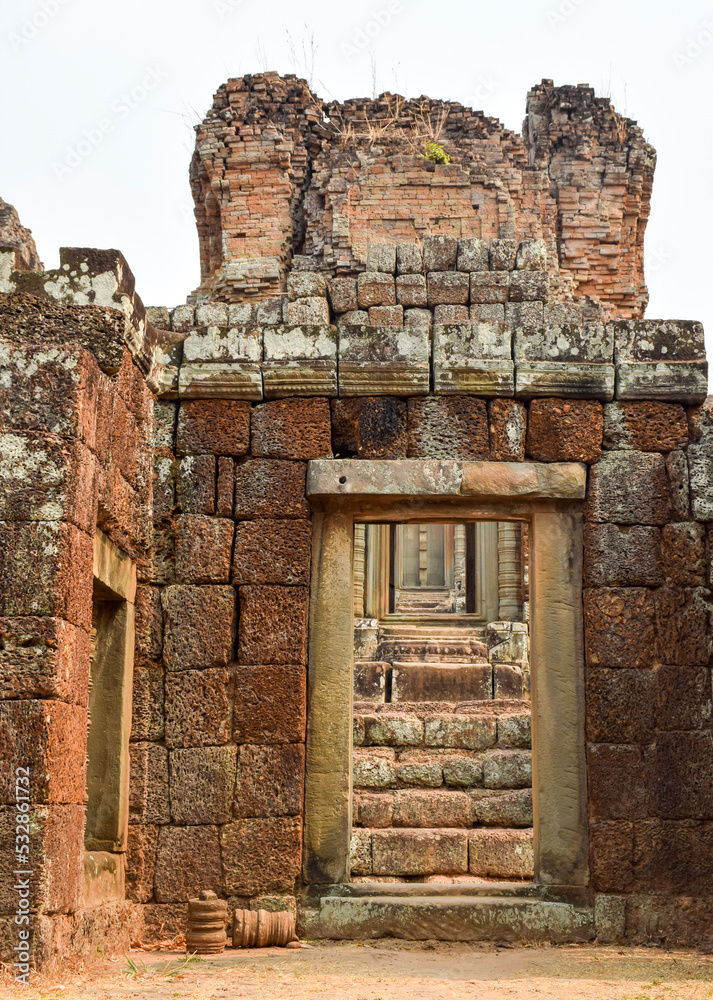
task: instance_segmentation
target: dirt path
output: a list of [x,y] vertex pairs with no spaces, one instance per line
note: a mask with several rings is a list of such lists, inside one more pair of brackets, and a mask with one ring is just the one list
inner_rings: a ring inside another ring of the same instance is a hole
[[580,947],[503,949],[490,946],[392,942],[381,941],[367,944],[321,943],[299,950],[269,949],[225,952],[225,956],[189,961],[177,954],[132,952],[124,958],[54,980],[36,976],[31,987],[14,987],[8,977],[0,981],[0,997],[26,997],[38,1000],[185,1000],[232,1000],[239,997],[266,1000],[459,1000],[517,1000],[538,997],[542,1000],[700,1000],[713,997],[713,958],[689,952],[664,952],[660,950]]

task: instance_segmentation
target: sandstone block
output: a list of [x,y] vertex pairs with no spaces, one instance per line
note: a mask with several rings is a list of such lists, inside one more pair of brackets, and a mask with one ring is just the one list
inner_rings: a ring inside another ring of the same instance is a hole
[[650,667],[657,657],[655,622],[656,608],[652,592],[642,588],[587,589],[584,594],[585,642],[587,662],[589,666],[613,667]]
[[[271,371],[270,365],[285,364],[297,361],[305,363],[300,368],[306,367],[306,361],[336,361],[336,327],[328,325],[328,320],[324,321],[315,322],[306,321],[296,326],[281,326],[264,330],[264,360],[263,371],[267,372]],[[323,302],[326,309],[326,300],[319,300]],[[303,304],[311,300],[302,300]]]
[[692,668],[673,665],[662,665],[656,669],[653,687],[654,693],[654,704],[653,709],[657,730],[687,730],[704,728],[708,726],[713,715],[713,708],[710,671],[707,667]]
[[354,821],[356,825],[368,828],[388,828],[393,825],[392,821],[394,801],[394,794],[379,794],[361,793],[353,796],[353,804]]
[[467,305],[447,304],[437,304],[433,310],[433,319],[435,324],[469,323],[469,309]]
[[688,442],[688,431],[686,413],[681,405],[647,401],[640,402],[617,402],[606,404],[604,408],[604,449],[609,450],[628,450],[669,452],[673,450],[686,447]]
[[331,401],[333,443],[335,454],[339,457],[353,457],[369,459],[405,458],[407,453],[407,407],[405,401],[391,397],[363,397]]
[[203,586],[180,585],[167,587],[161,592],[165,624],[164,659],[168,672],[194,668],[225,667],[232,659],[235,637],[235,591],[230,586]]
[[634,835],[634,860],[637,891],[660,893],[679,897],[683,894],[690,896],[706,895],[713,872],[712,854],[713,850],[713,825],[709,822],[697,823],[664,821],[653,819],[636,824]]
[[453,703],[484,699],[489,699],[492,695],[492,669],[489,663],[477,664],[456,664],[404,663],[396,661],[394,665],[392,684],[392,701],[397,702],[445,701]]
[[372,839],[370,830],[357,828],[351,830],[349,867],[351,875],[371,875],[373,870],[372,855]]
[[591,816],[601,819],[625,819],[630,820],[646,818],[649,814],[649,791],[651,779],[650,766],[645,754],[639,746],[605,745],[589,745],[587,756],[588,799]]
[[355,788],[369,788],[378,789],[392,787],[396,782],[396,768],[395,751],[388,749],[355,749],[353,757],[353,784]]
[[457,270],[465,272],[487,271],[489,266],[489,247],[487,242],[476,238],[465,238],[458,241],[457,264]]
[[699,666],[708,664],[711,653],[710,624],[710,593],[702,588],[661,588],[655,592],[657,646],[661,662],[683,666]]
[[660,528],[634,525],[622,526],[611,524],[586,524],[584,530],[584,580],[586,586],[597,587],[660,586],[663,581],[663,568],[661,550],[661,533]]
[[434,327],[433,351],[434,390],[436,394],[467,393],[491,396],[496,395],[512,395],[514,384],[514,368],[511,358],[511,329],[504,324],[469,324],[462,325],[447,325]]
[[372,306],[391,305],[396,305],[396,292],[393,274],[387,274],[378,272],[368,271],[359,274],[357,281],[358,285],[358,304],[360,309],[367,309]]
[[397,245],[397,264],[396,269],[398,275],[423,273],[423,255],[421,246],[417,243],[401,243]]
[[294,893],[296,879],[300,871],[302,856],[302,821],[298,818],[279,817],[262,819],[247,819],[233,822],[222,828],[221,835],[224,886],[226,894],[237,896],[253,896],[261,892]]
[[65,704],[57,701],[27,700],[0,701],[0,758],[5,763],[0,776],[0,803],[6,804],[15,802],[15,771],[17,767],[30,767],[30,799],[33,806],[47,803],[80,804],[84,803],[86,774],[85,763],[86,750],[87,714],[85,707]]
[[671,504],[665,463],[661,454],[624,451],[611,451],[603,454],[601,460],[590,470],[588,497],[588,517],[597,522],[607,521],[623,524],[659,525],[668,522],[671,512]]
[[590,863],[591,881],[593,888],[603,892],[630,892],[634,885],[633,852],[634,824],[628,821],[596,820],[590,823]]
[[138,903],[147,903],[153,898],[155,867],[159,826],[153,825],[136,825],[130,826],[128,836],[126,858],[126,894],[128,899]]
[[129,817],[129,823],[150,824],[164,824],[170,822],[168,753],[165,747],[152,743],[130,743]]
[[408,399],[409,458],[455,458],[479,460],[489,458],[489,441],[486,405],[483,400],[468,396],[456,396],[438,397],[431,396],[423,398]]
[[402,305],[393,305],[389,306],[373,306],[368,309],[369,319],[370,326],[385,326],[402,327],[404,324],[404,313]]
[[227,305],[217,302],[212,303],[202,303],[195,307],[195,321],[197,326],[227,326],[228,322],[228,309]]
[[413,750],[410,754],[406,751],[401,753],[399,761],[396,766],[396,777],[401,784],[423,788],[439,788],[443,783],[443,772],[441,760],[424,754],[413,755]]
[[[600,324],[590,324],[583,326],[578,325],[544,326],[523,326],[516,329],[514,339],[514,357],[516,362],[569,363],[571,367],[587,363],[600,364],[611,364],[613,357],[613,338],[610,328]],[[530,278],[533,272],[522,272],[520,277]]]
[[633,320],[635,321],[619,321],[612,324],[618,362],[658,362],[663,363],[677,361],[693,362],[705,360],[705,348],[703,327],[700,323],[692,321]]
[[238,753],[238,767],[233,812],[235,818],[279,816],[297,816],[302,812],[304,777],[304,744],[286,744],[279,746],[242,746]]
[[233,561],[233,581],[236,585],[255,584],[308,585],[310,576],[311,542],[311,523],[307,520],[302,521],[268,519],[242,522],[237,525]]
[[370,745],[385,746],[418,746],[423,744],[423,723],[418,717],[400,713],[392,715],[380,713],[373,716],[366,716],[364,720],[366,740]]
[[662,531],[662,544],[663,564],[666,583],[674,586],[697,587],[706,585],[706,534],[704,526],[694,522],[665,525]]
[[332,278],[329,283],[329,295],[334,313],[346,313],[358,309],[357,288],[357,283],[356,279],[348,278]]
[[188,670],[168,674],[165,686],[165,740],[167,748],[175,748],[222,745],[230,742],[232,725],[231,711],[232,693],[229,672],[222,668],[211,668],[200,670]]
[[251,325],[241,325],[228,328],[211,325],[204,329],[192,330],[183,343],[183,364],[188,365],[219,362],[228,365],[258,363],[262,360],[263,346],[262,331]]
[[498,746],[504,748],[531,749],[531,715],[529,711],[525,713],[499,716],[497,722]]
[[[248,400],[263,400],[263,390],[260,363],[251,363],[228,361],[221,362],[184,362],[179,370],[177,391],[180,399],[205,398]],[[175,391],[172,385],[171,391]]]
[[251,586],[240,587],[240,612],[238,650],[238,660],[244,664],[304,664],[306,659],[308,599],[307,587]]
[[216,454],[237,456],[245,454],[249,450],[250,438],[250,404],[244,401],[232,400],[197,400],[183,402],[179,407],[176,446],[178,455]]
[[490,460],[508,462],[524,460],[525,454],[526,420],[526,410],[523,404],[509,399],[491,399],[488,404],[489,431],[490,443]]
[[443,778],[446,785],[458,787],[472,787],[482,784],[483,776],[482,759],[474,756],[467,756],[462,754],[449,756],[443,759],[442,767],[443,771]]
[[472,826],[474,812],[472,800],[465,792],[450,790],[423,790],[409,789],[396,792],[394,797],[393,820],[393,827],[422,828],[460,828]]
[[0,618],[0,699],[33,698],[56,698],[69,703],[83,706],[87,704],[91,647],[90,637],[87,632],[57,617],[28,617]]
[[601,403],[591,400],[575,400],[540,399],[532,401],[529,407],[527,431],[527,451],[532,458],[541,461],[581,461],[590,464],[596,462],[601,454],[603,420]]
[[349,327],[342,329],[339,345],[339,379],[340,395],[415,395],[427,394],[430,382],[430,346],[428,330],[410,327],[402,330],[389,327]]
[[403,830],[392,829],[388,830],[376,830],[372,831],[373,875],[448,875],[465,874],[468,869],[468,834],[463,830]]
[[230,582],[230,567],[234,529],[232,520],[218,518],[197,514],[184,514],[176,520],[176,581],[180,583],[201,584],[213,583],[217,584]]
[[429,308],[443,304],[467,305],[469,300],[470,276],[460,271],[428,271],[427,278],[427,293]]
[[591,743],[623,744],[647,744],[653,740],[656,675],[652,671],[624,668],[614,669],[588,668],[586,683],[587,725],[587,738]]
[[306,720],[306,671],[302,665],[259,665],[236,667],[235,674],[234,738],[238,744],[279,744],[304,740]]
[[546,299],[549,285],[547,271],[521,270],[512,272],[510,279],[510,300],[514,302],[527,302]]
[[713,819],[713,786],[710,780],[710,775],[713,768],[713,734],[709,732],[658,732],[652,755],[652,766],[655,777],[652,792],[653,800],[653,815],[668,819]]
[[397,301],[401,306],[420,307],[425,307],[427,304],[427,290],[426,277],[422,274],[401,274],[396,279],[396,295]]
[[511,750],[498,750],[486,754],[483,760],[483,779],[485,788],[509,788],[507,789],[530,787],[532,782],[532,770],[531,753],[527,751]]
[[291,301],[308,298],[326,296],[327,282],[325,276],[317,272],[293,271],[289,273],[287,280],[287,289],[288,297]]
[[609,894],[596,894],[594,901],[594,917],[598,944],[610,944],[621,943],[625,940],[626,930],[626,897]]
[[235,465],[235,517],[239,519],[299,519],[310,516],[305,494],[306,465],[302,463],[267,459],[252,459]]
[[236,751],[234,746],[173,749],[169,753],[171,815],[173,822],[183,825],[221,824],[229,821],[236,776]]
[[253,456],[280,459],[291,459],[308,460],[314,458],[331,456],[331,435],[329,402],[325,399],[292,398],[270,401],[253,408],[251,423]]
[[604,401],[612,400],[614,393],[615,365],[596,362],[577,363],[569,361],[520,361],[516,363],[515,382],[515,393],[521,398],[534,398],[540,396],[558,396],[568,398],[591,398]]
[[255,304],[254,317],[255,322],[258,327],[273,326],[279,326],[282,321],[284,304],[283,297],[270,297]]
[[533,821],[532,790],[528,789],[501,792],[495,791],[478,790],[471,792],[476,823],[486,826],[494,826],[511,828],[532,827]]
[[425,745],[436,747],[446,747],[479,750],[494,746],[496,739],[496,721],[494,716],[468,716],[464,714],[459,716],[428,716],[425,720]]
[[171,329],[177,332],[186,332],[192,328],[195,324],[195,308],[191,305],[179,305],[172,310],[171,315]]
[[423,241],[423,257],[424,271],[428,272],[447,271],[455,271],[458,251],[458,240],[452,237],[440,235],[442,236],[426,236]]
[[181,902],[197,897],[201,890],[210,890],[220,895],[222,891],[221,860],[218,828],[214,826],[188,826],[180,827],[166,826],[159,829],[155,875],[155,898],[159,903]]
[[516,878],[523,879],[532,878],[534,873],[534,852],[532,831],[518,830],[479,829],[469,832],[469,874],[495,878]]
[[354,667],[354,701],[367,701],[384,702],[385,698],[386,677],[391,667],[389,663],[366,661],[360,662],[355,660]]
[[623,362],[617,363],[617,400],[627,400],[656,399],[682,403],[691,405],[703,402],[706,397],[708,386],[708,366],[706,361],[688,362],[684,361],[658,362],[641,362],[629,363]]
[[489,246],[489,250],[490,266],[493,271],[510,271],[515,267],[518,245],[517,241],[509,239],[491,239]]
[[311,296],[297,299],[287,303],[285,311],[285,318],[287,326],[313,326],[328,325],[330,319],[328,302],[326,297]]
[[497,663],[493,665],[493,697],[497,699],[514,700],[521,700],[527,693],[526,684],[521,667],[517,664]]
[[211,455],[193,455],[180,459],[177,483],[177,500],[183,513],[210,515],[215,514],[216,468],[216,459]]

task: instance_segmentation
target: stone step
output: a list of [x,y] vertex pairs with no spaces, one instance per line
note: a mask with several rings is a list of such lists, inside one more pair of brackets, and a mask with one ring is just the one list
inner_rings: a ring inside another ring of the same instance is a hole
[[393,792],[355,793],[353,797],[353,822],[355,827],[374,828],[403,827],[441,828],[458,827],[470,828],[476,825],[531,828],[533,821],[531,788],[497,791],[478,788],[468,788],[441,787],[400,789]]
[[392,665],[391,702],[430,702],[439,701],[453,703],[476,701],[490,701],[493,697],[493,671],[490,663],[423,662],[395,660]]
[[365,940],[391,937],[409,940],[535,942],[570,943],[590,941],[595,937],[593,910],[565,903],[507,896],[435,896],[428,894],[406,897],[400,894],[384,895],[374,893],[363,896],[322,897],[319,907],[300,909],[299,930],[301,936],[337,940]]
[[381,880],[375,876],[358,877],[347,885],[340,887],[333,895],[357,898],[367,896],[383,896],[404,898],[413,897],[465,897],[491,896],[496,893],[500,897],[537,898],[541,892],[533,881],[515,881],[487,880],[469,876],[455,876],[449,881],[440,881],[443,877],[429,876],[426,881],[399,881],[392,877],[385,877]]
[[456,753],[439,753],[426,750],[409,750],[383,746],[358,747],[353,749],[352,776],[354,790],[386,790],[405,786],[419,788],[438,788],[443,785],[491,789],[521,789],[532,788],[532,765],[531,750],[491,750],[466,756]]

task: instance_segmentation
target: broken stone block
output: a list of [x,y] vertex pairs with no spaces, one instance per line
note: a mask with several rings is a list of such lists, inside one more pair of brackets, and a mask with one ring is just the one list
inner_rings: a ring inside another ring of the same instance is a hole
[[548,275],[546,271],[524,270],[512,272],[510,279],[510,301],[515,302],[526,302],[541,301],[546,299],[548,290]]
[[237,585],[254,584],[308,585],[310,576],[311,544],[311,525],[309,521],[267,519],[239,523],[236,528],[235,544],[233,560],[233,583]]
[[468,305],[439,304],[434,307],[433,314],[435,324],[470,323]]
[[534,858],[533,835],[531,830],[477,829],[469,833],[469,870],[471,875],[495,878],[514,878],[523,879],[532,878],[534,873]]
[[431,396],[420,399],[408,399],[409,458],[456,458],[472,460],[488,459],[489,454],[489,441],[486,405],[483,400],[469,396],[458,396],[436,397]]
[[215,512],[216,461],[213,455],[191,455],[180,459],[176,487],[177,501],[183,513],[188,514],[196,514],[211,515]]
[[657,655],[655,622],[656,608],[652,592],[643,588],[610,588],[584,590],[585,641],[587,665],[607,667],[648,667],[654,663]]
[[584,462],[590,464],[597,462],[601,454],[603,426],[602,405],[596,401],[588,400],[537,399],[532,401],[529,407],[527,429],[527,452],[534,460],[553,462]]
[[231,806],[236,777],[236,748],[231,746],[172,749],[169,754],[171,815],[174,823],[181,825],[223,824],[231,817]]
[[468,869],[468,833],[464,830],[448,830],[391,829],[372,831],[373,875],[448,875],[465,874]]
[[393,819],[393,827],[422,828],[454,828],[471,827],[474,813],[472,800],[465,792],[450,790],[430,790],[410,789],[397,791],[394,796]]
[[238,753],[238,767],[233,812],[235,818],[279,816],[297,816],[302,812],[304,777],[304,761],[305,749],[303,744],[284,744],[279,746],[242,746]]
[[659,525],[668,522],[671,512],[671,504],[664,458],[660,454],[625,451],[610,451],[603,454],[600,460],[590,470],[587,509],[589,519],[600,522],[607,521],[623,524]]
[[348,327],[341,332],[339,347],[339,395],[420,395],[428,393],[430,381],[430,347],[428,330],[410,327],[402,329],[383,327]]
[[358,276],[358,304],[360,309],[367,309],[372,306],[395,305],[396,301],[395,283],[393,274],[367,271],[362,273]]
[[155,874],[155,898],[159,903],[180,902],[197,897],[201,890],[212,890],[218,894],[222,894],[221,861],[218,826],[164,826],[159,829]]
[[165,685],[165,743],[169,749],[200,746],[219,746],[229,742],[232,734],[231,691],[230,675],[225,668],[210,668],[201,670],[190,670],[168,673]]
[[165,625],[164,646],[164,660],[168,671],[184,670],[194,668],[225,667],[233,658],[235,635],[235,591],[230,586],[204,586],[178,585],[164,588],[162,592],[162,601]]
[[364,718],[366,740],[368,744],[379,746],[418,746],[423,744],[423,723],[418,717],[405,714],[388,715],[383,712],[376,715]]
[[293,398],[267,402],[252,408],[251,430],[252,434],[252,454],[257,457],[281,458],[307,460],[320,457],[331,457],[331,428],[329,402],[324,398],[314,399]]
[[391,397],[365,397],[333,400],[331,404],[333,439],[334,450],[337,457],[354,457],[366,459],[387,458],[405,458],[407,453],[407,402]]
[[357,280],[354,278],[332,278],[329,283],[329,295],[331,302],[334,313],[348,313],[358,309],[357,286]]
[[373,243],[369,245],[367,253],[367,272],[382,272],[390,274],[394,273],[396,269],[396,245],[389,243]]
[[487,271],[489,266],[489,247],[487,242],[476,238],[465,238],[458,241],[457,266],[457,271],[468,272]]
[[489,246],[490,269],[494,271],[510,271],[514,269],[515,265],[518,246],[517,241],[510,239],[491,239]]
[[250,444],[250,404],[244,401],[230,400],[197,400],[183,402],[179,409],[176,448],[178,456],[206,454],[233,456],[247,454]]
[[532,772],[531,755],[530,751],[508,750],[488,752],[483,759],[483,780],[485,788],[505,788],[509,789],[530,787],[532,783]]
[[299,271],[292,270],[289,274],[287,280],[287,290],[289,301],[310,298],[321,298],[327,295],[327,282],[325,276],[317,272]]
[[479,789],[471,793],[476,821],[480,825],[512,828],[531,827],[533,822],[532,790],[528,789],[506,791],[502,792]]
[[587,673],[586,697],[587,701],[587,738],[591,743],[646,744],[653,740],[655,696],[655,673],[647,670],[623,668],[608,669],[604,668],[588,668]]
[[388,828],[393,825],[392,820],[394,800],[393,794],[377,794],[361,793],[354,795],[353,802],[354,823],[358,826],[369,828]]
[[525,453],[526,423],[526,410],[523,404],[511,399],[496,399],[488,401],[490,456],[492,461],[517,462],[524,461]]
[[458,247],[458,240],[452,237],[442,236],[426,236],[423,241],[423,260],[425,272],[454,271],[456,266]]
[[378,748],[355,748],[353,754],[353,787],[358,788],[372,788],[377,789],[390,787],[396,784],[396,766],[395,753],[394,749]]
[[294,300],[287,303],[285,311],[285,317],[286,325],[295,327],[328,325],[330,320],[328,302],[326,297],[317,297],[313,296]]
[[277,744],[303,741],[305,734],[306,706],[306,671],[302,665],[261,665],[256,666],[240,665],[235,670],[234,739],[238,744]]
[[597,587],[635,587],[639,586],[654,587],[663,584],[663,569],[661,551],[661,532],[659,528],[638,525],[624,526],[609,524],[586,524],[584,530],[584,586]]
[[425,742],[427,746],[482,750],[494,746],[496,741],[496,716],[469,716],[464,714],[459,716],[447,715],[440,715],[427,716],[425,720]]
[[511,357],[511,329],[504,324],[478,324],[435,326],[433,337],[433,366],[434,390],[436,394],[458,394],[462,393],[487,396],[512,395],[514,387],[514,367]]
[[372,844],[371,831],[366,829],[352,829],[350,843],[349,858],[350,874],[355,875],[371,875],[373,870],[372,855]]
[[685,448],[688,443],[688,429],[685,409],[681,405],[647,401],[640,402],[618,402],[606,404],[604,408],[604,449],[609,450],[628,450],[669,452],[676,449]]
[[308,598],[307,587],[254,586],[240,586],[240,610],[238,652],[238,662],[245,664],[304,664],[306,660]]
[[396,279],[396,292],[397,302],[403,306],[420,307],[425,307],[427,304],[427,292],[426,277],[422,274],[401,274]]
[[391,306],[372,306],[369,310],[369,325],[374,326],[387,326],[402,327],[404,324],[404,315],[403,306],[399,305],[393,305]]
[[235,518],[240,519],[305,518],[310,515],[305,493],[306,463],[267,459],[251,459],[235,465]]
[[528,240],[520,243],[517,250],[515,267],[520,270],[547,271],[547,247],[544,240]]
[[427,291],[429,308],[442,304],[467,305],[469,298],[470,277],[466,273],[451,271],[436,271],[427,273]]
[[673,586],[694,587],[702,587],[706,585],[706,534],[704,526],[696,523],[683,523],[665,525],[662,531],[662,545],[663,563],[666,583]]
[[219,583],[229,583],[234,527],[232,520],[201,515],[184,514],[176,519],[176,582],[194,584]]
[[396,270],[398,275],[409,274],[419,274],[423,272],[423,256],[421,246],[417,243],[401,243],[397,245],[397,266]]
[[446,785],[458,787],[472,787],[482,784],[483,776],[482,758],[460,755],[454,755],[442,759],[443,778]]
[[152,743],[136,742],[130,744],[129,815],[129,823],[152,824],[164,824],[170,822],[169,791],[168,752],[165,747]]

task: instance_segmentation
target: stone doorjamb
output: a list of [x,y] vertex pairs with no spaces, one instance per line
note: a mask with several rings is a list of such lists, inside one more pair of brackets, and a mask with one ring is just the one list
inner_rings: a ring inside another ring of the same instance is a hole
[[531,639],[535,882],[544,886],[587,886],[589,876],[586,807],[584,680],[582,601],[582,502],[586,489],[586,466],[578,464],[504,463],[421,460],[317,460],[309,463],[307,489],[313,512],[313,547],[309,637],[308,705],[303,876],[306,886],[340,885],[349,881],[349,847],[351,831],[352,687],[353,652],[352,545],[354,522],[423,522],[439,520],[521,520],[529,523],[531,534]]

